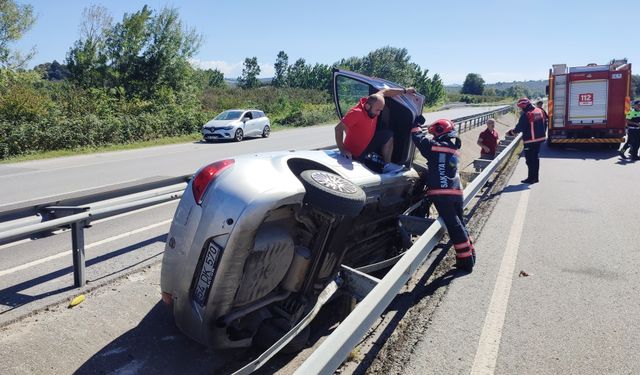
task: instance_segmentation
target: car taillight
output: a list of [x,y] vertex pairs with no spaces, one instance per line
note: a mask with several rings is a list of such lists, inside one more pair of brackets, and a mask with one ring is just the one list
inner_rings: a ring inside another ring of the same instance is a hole
[[195,200],[198,205],[201,205],[203,196],[207,188],[211,182],[213,182],[219,173],[230,166],[234,163],[234,159],[228,159],[226,160],[218,161],[211,164],[201,169],[195,177],[193,181],[192,188],[193,193]]

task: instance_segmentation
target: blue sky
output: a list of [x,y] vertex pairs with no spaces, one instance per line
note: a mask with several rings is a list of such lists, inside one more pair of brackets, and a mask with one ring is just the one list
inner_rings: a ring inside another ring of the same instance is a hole
[[124,14],[139,11],[145,3],[157,11],[166,6],[177,8],[184,24],[195,29],[204,36],[204,42],[195,58],[198,66],[217,68],[229,78],[241,75],[243,59],[255,56],[262,68],[261,77],[271,77],[277,53],[282,50],[287,53],[291,64],[301,57],[311,64],[331,64],[343,58],[354,56],[361,57],[378,48],[386,46],[407,48],[412,61],[429,70],[429,75],[440,74],[445,84],[462,83],[468,73],[479,73],[487,83],[546,78],[551,64],[565,63],[571,66],[592,63],[604,64],[613,58],[628,58],[629,62],[640,64],[639,30],[637,12],[640,7],[635,0],[609,2],[582,0],[578,2],[542,0],[530,2],[498,0],[470,1],[343,1],[234,0],[148,1],[129,0],[87,1],[16,0],[21,4],[31,4],[37,17],[35,25],[14,47],[25,51],[35,46],[37,53],[30,66],[54,60],[63,62],[69,49],[78,38],[83,8],[97,4],[108,9],[115,22],[121,21]]

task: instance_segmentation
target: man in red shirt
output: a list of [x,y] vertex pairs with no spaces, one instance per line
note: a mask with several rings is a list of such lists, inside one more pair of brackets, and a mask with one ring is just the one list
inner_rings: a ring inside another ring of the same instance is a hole
[[486,123],[487,127],[484,131],[480,133],[477,143],[481,148],[480,159],[494,159],[496,155],[496,150],[499,138],[499,134],[495,129],[495,121],[492,119],[488,119]]
[[409,93],[415,93],[415,89],[411,88],[404,89],[398,88],[388,88],[378,91],[377,93],[361,98],[358,104],[352,108],[334,128],[337,147],[344,156],[351,159],[361,160],[370,152],[375,152],[380,154],[386,164],[390,163],[393,151],[393,134],[391,130],[387,129],[383,129],[376,131],[377,120],[385,105],[385,97],[389,97]]

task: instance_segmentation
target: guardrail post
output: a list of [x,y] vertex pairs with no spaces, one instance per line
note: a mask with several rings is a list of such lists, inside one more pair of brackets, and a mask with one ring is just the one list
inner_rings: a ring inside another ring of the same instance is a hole
[[71,224],[72,234],[72,249],[74,272],[74,287],[82,287],[86,285],[85,268],[85,261],[84,230],[85,223],[84,221],[80,221]]

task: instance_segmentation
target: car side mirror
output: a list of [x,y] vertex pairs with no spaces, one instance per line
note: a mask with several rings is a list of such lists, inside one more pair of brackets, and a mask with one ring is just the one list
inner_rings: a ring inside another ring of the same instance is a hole
[[241,121],[244,123],[245,123],[251,119],[248,117],[243,117]]

